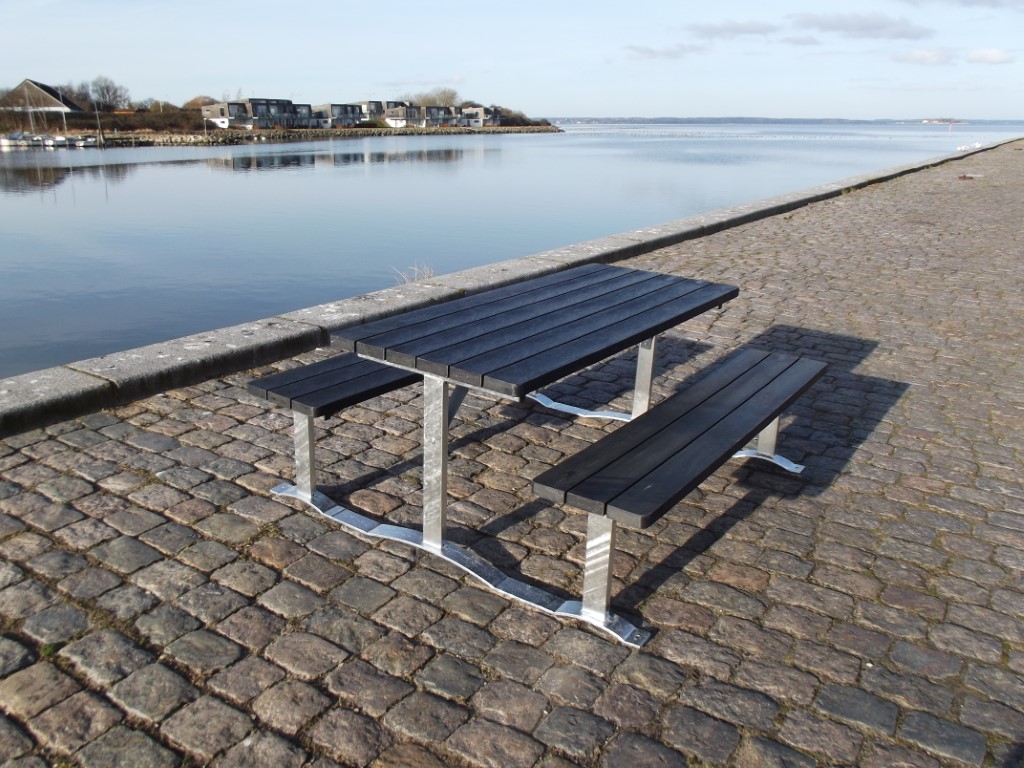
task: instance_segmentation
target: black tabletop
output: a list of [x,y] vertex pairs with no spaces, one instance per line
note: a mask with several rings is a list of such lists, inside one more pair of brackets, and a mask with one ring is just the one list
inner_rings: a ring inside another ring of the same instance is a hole
[[610,265],[589,264],[333,332],[333,346],[399,366],[517,398],[642,341],[738,296],[737,287]]

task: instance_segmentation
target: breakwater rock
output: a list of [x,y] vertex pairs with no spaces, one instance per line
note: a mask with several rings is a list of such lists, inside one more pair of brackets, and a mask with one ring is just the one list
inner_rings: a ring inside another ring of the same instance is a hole
[[352,139],[385,136],[420,135],[468,135],[518,133],[558,133],[563,131],[555,126],[509,126],[505,127],[479,128],[444,127],[436,128],[357,128],[275,130],[274,129],[246,131],[218,130],[205,133],[157,133],[144,131],[104,136],[104,145],[108,147],[205,145],[233,145],[270,142],[288,142],[333,139]]

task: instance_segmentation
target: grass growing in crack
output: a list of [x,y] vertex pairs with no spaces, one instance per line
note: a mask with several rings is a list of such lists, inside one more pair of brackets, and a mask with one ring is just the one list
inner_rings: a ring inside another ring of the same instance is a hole
[[393,268],[397,275],[399,284],[409,284],[428,279],[434,276],[434,272],[429,265],[413,265],[404,271],[397,268]]

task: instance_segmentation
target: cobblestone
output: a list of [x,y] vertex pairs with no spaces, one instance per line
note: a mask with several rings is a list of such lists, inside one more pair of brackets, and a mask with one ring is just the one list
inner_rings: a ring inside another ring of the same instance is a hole
[[165,748],[144,733],[121,726],[116,726],[80,750],[75,756],[84,768],[172,768],[179,763],[179,759],[173,751]]
[[73,753],[107,731],[124,716],[115,708],[108,705],[93,693],[83,691],[73,695],[29,721],[28,726],[30,731],[45,748],[62,753]]
[[165,657],[188,669],[193,675],[208,676],[230,665],[241,656],[242,651],[236,644],[220,636],[202,629],[188,633],[170,643],[164,650]]
[[263,692],[255,699],[252,705],[253,711],[260,720],[275,730],[293,736],[310,721],[330,706],[331,700],[308,684],[295,680],[284,680]]
[[151,660],[151,654],[137,646],[124,636],[111,630],[102,630],[90,634],[66,646],[58,653],[58,657],[64,660],[91,685],[105,687],[117,682]]
[[154,722],[159,722],[183,704],[198,698],[198,690],[179,675],[160,664],[152,664],[138,670],[114,686],[109,693],[110,698],[130,715]]
[[237,744],[252,730],[253,724],[250,717],[211,696],[204,696],[180,710],[163,723],[159,731],[176,747],[206,762],[210,761],[218,754]]
[[[613,605],[655,632],[650,644],[637,652],[569,619],[556,618],[487,591],[452,565],[401,544],[358,536],[269,491],[294,472],[291,416],[245,393],[247,379],[327,352],[216,379],[0,440],[0,762],[14,766],[310,766],[676,766],[1010,766],[1024,755],[1024,495],[1021,483],[1024,417],[1019,348],[1024,332],[1024,302],[1018,290],[1024,234],[1011,212],[1024,208],[1024,148],[1019,142],[629,259],[624,264],[739,285],[739,299],[661,336],[654,395],[664,398],[707,365],[745,346],[794,352],[829,362],[827,377],[797,402],[782,426],[780,449],[808,467],[797,479],[755,462],[730,462],[651,529],[620,531],[613,586]],[[586,515],[534,499],[528,480],[615,427],[565,418],[543,408],[471,394],[453,421],[450,528],[509,575],[570,596],[579,594]],[[421,388],[415,385],[317,422],[320,482],[333,499],[389,522],[419,525]],[[551,393],[595,407],[629,406],[631,353],[560,381]]]

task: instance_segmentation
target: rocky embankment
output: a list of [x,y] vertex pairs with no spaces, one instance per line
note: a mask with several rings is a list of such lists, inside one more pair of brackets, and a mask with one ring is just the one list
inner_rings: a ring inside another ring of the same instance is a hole
[[410,135],[462,135],[520,133],[556,133],[562,130],[554,126],[509,126],[507,127],[473,128],[452,127],[444,128],[406,128],[402,129],[380,128],[312,129],[235,131],[229,130],[210,131],[204,134],[194,133],[162,133],[146,132],[120,133],[103,137],[106,147],[197,145],[232,145],[261,142],[280,142]]

